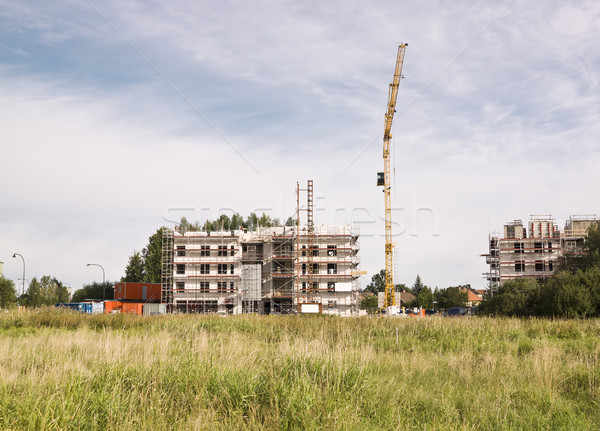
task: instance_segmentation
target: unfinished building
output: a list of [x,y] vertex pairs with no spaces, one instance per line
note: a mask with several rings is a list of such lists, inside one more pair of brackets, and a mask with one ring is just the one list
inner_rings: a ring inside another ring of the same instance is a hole
[[260,227],[252,231],[241,229],[230,231],[210,232],[194,231],[182,232],[180,228],[163,230],[163,300],[173,311],[195,313],[226,313],[230,314],[249,313],[267,314],[320,313],[348,316],[358,313],[359,270],[359,238],[358,231],[346,225],[315,227],[312,221],[312,182],[309,181],[309,211],[307,224],[294,226]]
[[571,216],[565,225],[565,230],[561,233],[554,219],[550,216],[532,216],[526,228],[521,220],[515,220],[504,225],[503,234],[493,233],[489,235],[489,252],[483,255],[490,269],[484,275],[489,283],[490,291],[494,291],[507,280],[519,278],[532,278],[541,279],[553,275],[566,251],[576,251],[581,249],[587,230],[594,224],[598,224],[598,220],[594,214],[583,216]]

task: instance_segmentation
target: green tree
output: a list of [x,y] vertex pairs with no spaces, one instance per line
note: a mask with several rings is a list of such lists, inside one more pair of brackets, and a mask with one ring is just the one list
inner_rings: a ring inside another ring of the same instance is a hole
[[[385,291],[385,269],[382,269],[376,274],[372,276],[371,282],[365,287],[364,292],[370,292],[376,295],[379,292]],[[395,291],[397,292],[406,291],[410,291],[405,284],[401,283],[395,285]]]
[[70,298],[70,296],[68,288],[61,282],[57,281],[56,294],[56,301],[53,303],[62,303],[69,302]]
[[23,296],[23,304],[28,307],[36,308],[42,306],[43,302],[41,290],[41,286],[36,277],[34,277],[29,284],[27,291]]
[[216,230],[221,231],[226,231],[230,230],[231,226],[231,221],[229,217],[225,214],[221,214],[216,221]]
[[416,299],[409,305],[415,307],[420,307],[428,309],[432,309],[433,307],[434,295],[432,291],[428,286],[424,286],[416,297]]
[[127,265],[125,269],[125,275],[121,278],[121,282],[139,282],[144,281],[144,275],[145,263],[143,258],[140,252],[134,251],[130,257]]
[[259,219],[258,220],[258,226],[261,227],[268,227],[272,226],[272,222],[271,217],[266,214],[263,211],[263,213]]
[[183,234],[184,234],[189,231],[193,228],[193,225],[188,222],[186,218],[187,217],[181,217],[180,223],[179,226],[179,231]]
[[435,300],[439,308],[446,309],[459,306],[465,306],[467,301],[468,295],[466,291],[462,291],[457,287],[449,287],[442,290],[438,290],[436,293]]
[[231,230],[236,230],[240,229],[241,226],[242,228],[246,227],[246,225],[244,219],[240,214],[236,212],[232,215],[231,220]]
[[0,309],[4,309],[14,307],[17,303],[17,296],[14,283],[12,280],[7,279],[0,275]]
[[253,211],[247,218],[246,225],[249,231],[255,231],[258,226],[258,216]]
[[23,297],[23,304],[29,307],[39,307],[43,305],[50,305],[61,302],[68,302],[69,298],[68,288],[55,278],[47,275],[38,280],[35,276],[32,280],[26,293]]
[[80,302],[86,300],[102,300],[105,294],[105,299],[109,300],[114,298],[114,282],[106,281],[105,283],[93,282],[93,283],[84,285],[81,289],[75,291],[71,300],[73,302]]
[[142,256],[144,268],[141,281],[149,283],[160,283],[162,275],[162,232],[163,228],[159,228],[154,234],[149,237],[147,246],[142,251]]
[[371,313],[378,307],[378,300],[377,296],[366,296],[360,303],[360,309],[362,309],[366,310]]
[[426,287],[423,283],[420,277],[420,275],[417,275],[414,283],[412,287],[412,293],[416,296],[418,297],[421,291]]
[[538,314],[545,316],[554,316],[571,318],[580,317],[589,317],[600,316],[600,266],[596,266],[583,270],[577,270],[576,272],[560,271],[545,282],[541,289]]
[[285,226],[295,226],[296,224],[296,219],[292,217],[288,217],[285,223]]
[[540,287],[538,283],[535,279],[521,278],[514,280],[510,280],[503,283],[493,297],[481,303],[479,307],[481,313],[489,315],[516,316],[525,316],[534,314],[540,295]]
[[376,295],[380,292],[383,292],[385,289],[385,269],[381,269],[378,273],[373,275],[371,281],[364,290],[366,292],[370,292]]
[[567,252],[563,258],[563,261],[560,267],[560,270],[574,273],[579,270],[586,270],[596,266],[600,266],[600,226],[596,225],[592,225],[588,230],[585,238],[584,239],[583,249],[581,251]]

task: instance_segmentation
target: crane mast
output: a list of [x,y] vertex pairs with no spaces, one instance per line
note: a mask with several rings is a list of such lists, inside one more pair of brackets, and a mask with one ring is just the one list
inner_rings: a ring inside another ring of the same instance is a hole
[[396,305],[395,301],[393,275],[393,254],[392,231],[391,208],[390,156],[390,151],[391,129],[393,118],[395,111],[399,83],[402,76],[402,70],[407,43],[401,43],[398,49],[396,65],[393,80],[389,87],[388,102],[388,107],[385,117],[385,125],[383,139],[383,149],[384,169],[383,173],[378,173],[378,186],[384,186],[385,206],[385,261],[386,265],[385,270],[385,293],[384,308]]

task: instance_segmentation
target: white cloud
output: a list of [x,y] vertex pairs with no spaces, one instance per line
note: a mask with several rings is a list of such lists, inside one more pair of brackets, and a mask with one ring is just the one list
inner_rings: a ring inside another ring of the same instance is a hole
[[[5,165],[0,175],[4,187],[0,221],[0,251],[7,275],[16,279],[21,267],[7,256],[22,250],[34,275],[55,274],[76,287],[92,277],[86,261],[106,262],[107,278],[118,279],[132,250],[141,248],[172,207],[189,207],[197,217],[214,216],[220,208],[233,208],[243,214],[268,207],[280,219],[293,211],[295,182],[312,178],[323,207],[318,223],[363,220],[362,266],[372,274],[383,266],[383,195],[375,185],[375,172],[382,170],[381,137],[388,85],[392,78],[397,42],[409,41],[394,133],[396,177],[394,207],[399,208],[398,223],[407,230],[398,237],[398,281],[410,284],[418,272],[427,283],[441,287],[467,280],[480,288],[485,265],[478,255],[485,250],[488,228],[499,229],[505,221],[547,211],[564,220],[570,213],[597,212],[593,186],[597,181],[599,120],[598,79],[598,6],[592,1],[575,6],[541,2],[505,4],[433,1],[410,5],[393,2],[262,2],[91,2],[101,15],[118,29],[119,35],[85,3],[1,2],[0,48],[19,54],[0,63],[0,111]],[[431,208],[438,236],[427,228],[429,213],[418,208]],[[179,90],[179,95],[145,63],[145,59]],[[225,138],[225,142],[187,105],[187,101]],[[260,174],[238,156],[229,141]]]

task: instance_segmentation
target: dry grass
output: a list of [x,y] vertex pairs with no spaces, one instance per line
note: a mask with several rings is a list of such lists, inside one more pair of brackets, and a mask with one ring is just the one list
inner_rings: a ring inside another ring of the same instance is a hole
[[222,318],[214,316],[165,316],[152,318],[120,315],[90,316],[50,309],[23,313],[13,312],[0,315],[0,429],[14,429],[260,429],[597,429],[600,422],[600,320],[566,321],[500,319],[425,319],[341,318],[318,316],[243,316]]

